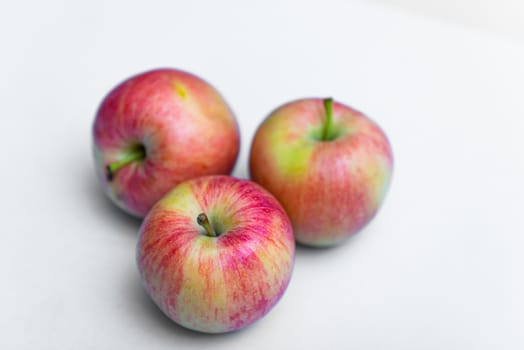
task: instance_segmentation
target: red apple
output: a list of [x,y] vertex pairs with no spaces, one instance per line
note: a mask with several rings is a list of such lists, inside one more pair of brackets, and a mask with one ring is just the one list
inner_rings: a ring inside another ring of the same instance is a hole
[[190,329],[212,333],[218,333],[236,330],[251,324],[266,314],[280,299],[289,282],[293,266],[295,245],[291,225],[285,211],[274,197],[260,186],[248,180],[241,180],[226,176],[208,176],[181,183],[158,202],[145,218],[141,227],[137,247],[137,263],[146,291],[165,314],[177,323]]
[[357,232],[372,219],[379,207],[389,187],[393,164],[392,151],[387,138],[379,126],[363,114],[349,107],[339,103],[333,103],[332,99],[302,99],[284,105],[272,112],[258,128],[252,144],[250,156],[250,172],[252,179],[271,192],[282,204],[291,219],[297,242],[313,246],[326,246],[333,245]]
[[94,150],[97,170],[101,184],[105,192],[119,207],[136,216],[143,217],[154,204],[158,200],[177,184],[185,180],[199,176],[215,174],[229,174],[234,166],[239,150],[239,131],[235,117],[222,96],[210,85],[198,77],[183,71],[171,69],[159,69],[140,74],[125,81],[112,90],[101,103],[93,126]]

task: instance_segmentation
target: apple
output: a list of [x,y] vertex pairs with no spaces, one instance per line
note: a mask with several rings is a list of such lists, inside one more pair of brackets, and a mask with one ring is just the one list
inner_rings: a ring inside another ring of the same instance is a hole
[[270,193],[251,181],[217,175],[197,178],[181,183],[155,204],[142,223],[137,244],[137,264],[145,290],[156,304],[170,319],[189,329],[210,333],[219,333],[237,330],[254,322],[266,314],[282,296],[290,280],[294,261],[295,245],[291,224],[281,205]]
[[95,164],[99,179],[104,191],[115,204],[132,215],[143,217],[156,202],[177,184],[188,179],[200,176],[215,174],[229,174],[235,164],[239,149],[240,136],[235,116],[219,92],[206,82],[190,73],[173,69],[157,69],[131,77],[113,89],[103,100],[98,110],[93,128]]
[[282,204],[291,220],[296,240],[300,243],[312,246],[330,246],[338,243],[362,229],[375,215],[388,189],[392,175],[393,161],[392,151],[387,137],[378,125],[363,114],[348,106],[335,102],[331,99],[310,98],[293,101],[274,110],[263,122],[257,130],[251,146],[249,165],[251,178],[272,193]]

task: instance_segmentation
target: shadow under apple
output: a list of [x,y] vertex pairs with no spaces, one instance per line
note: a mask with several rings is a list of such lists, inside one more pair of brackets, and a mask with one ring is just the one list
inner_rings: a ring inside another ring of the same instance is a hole
[[87,202],[88,206],[87,210],[92,210],[101,221],[107,221],[118,222],[122,227],[122,229],[118,231],[126,232],[137,233],[143,219],[129,215],[112,203],[110,199],[105,195],[98,181],[97,176],[91,164],[86,164],[79,178],[83,177],[85,179],[82,181],[83,187],[83,199]]
[[197,342],[201,345],[217,346],[218,342],[225,342],[232,338],[236,338],[245,332],[250,326],[240,330],[232,332],[219,334],[213,334],[203,333],[187,329],[177,324],[166,316],[151,299],[147,294],[141,284],[140,278],[137,272],[128,278],[127,295],[130,307],[138,317],[142,318],[142,323],[156,335],[175,338],[177,346],[183,346],[187,341],[187,345],[194,344]]

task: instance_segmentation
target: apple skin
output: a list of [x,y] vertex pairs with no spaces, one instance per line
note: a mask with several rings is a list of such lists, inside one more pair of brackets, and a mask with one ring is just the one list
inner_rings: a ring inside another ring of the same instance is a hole
[[[258,320],[268,312],[282,296],[289,282],[294,262],[295,244],[290,221],[280,204],[272,195],[255,183],[226,176],[208,176],[187,181],[180,184],[154,205],[142,223],[137,244],[137,263],[144,287],[154,302],[170,319],[187,328],[208,333],[222,333],[240,329]],[[196,219],[201,212],[208,216],[210,224],[221,234],[216,237],[209,237]]]
[[[195,177],[214,174],[229,174],[233,168],[239,151],[240,136],[235,116],[217,90],[201,79],[189,73],[173,69],[157,69],[131,77],[112,90],[103,100],[98,110],[93,128],[95,164],[99,179],[104,191],[115,204],[130,214],[143,218],[155,202],[180,182]],[[145,158],[130,163],[120,169],[109,180],[107,174],[107,166],[126,157],[138,147],[145,149]]]
[[322,99],[310,98],[293,101],[274,110],[259,127],[252,142],[249,164],[251,178],[272,193],[281,203],[290,217],[297,242],[311,246],[332,246],[359,231],[373,218],[382,202],[390,184],[393,165],[393,158],[390,143],[380,127],[362,113],[340,103],[333,102],[332,127],[334,139],[329,141],[321,141],[326,112]]

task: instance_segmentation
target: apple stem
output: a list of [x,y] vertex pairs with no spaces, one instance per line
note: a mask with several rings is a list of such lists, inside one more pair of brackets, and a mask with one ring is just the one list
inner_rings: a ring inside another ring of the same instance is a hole
[[323,141],[327,141],[330,135],[330,131],[332,123],[333,98],[325,98],[323,101],[324,106],[325,110],[326,116],[324,123],[322,138]]
[[134,161],[138,161],[144,159],[146,155],[144,147],[138,147],[130,152],[123,158],[106,166],[106,178],[110,183],[113,179],[115,174],[118,170]]
[[197,223],[205,229],[207,235],[211,237],[217,237],[217,235],[210,223],[206,214],[204,213],[200,213],[197,217]]

